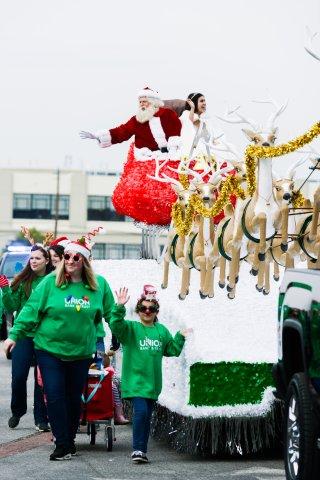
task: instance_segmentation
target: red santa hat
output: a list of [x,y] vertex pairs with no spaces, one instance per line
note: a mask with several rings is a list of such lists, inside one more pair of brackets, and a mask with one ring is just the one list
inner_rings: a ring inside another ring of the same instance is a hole
[[164,102],[163,102],[159,93],[159,92],[156,91],[152,89],[147,86],[145,88],[138,92],[138,97],[139,99],[145,97],[151,99],[156,100],[160,106],[164,106]]
[[65,236],[60,236],[62,237],[59,237],[54,240],[49,244],[49,248],[53,246],[59,246],[66,247],[66,246],[70,241],[70,239],[69,238]]
[[158,301],[157,296],[156,298],[157,293],[156,288],[152,285],[148,284],[143,286],[143,291],[141,295],[141,299],[147,300],[149,301],[154,300]]
[[89,245],[84,237],[80,239],[75,241],[69,241],[65,247],[65,253],[69,252],[73,253],[77,253],[82,255],[87,259],[89,259],[91,255],[91,249]]

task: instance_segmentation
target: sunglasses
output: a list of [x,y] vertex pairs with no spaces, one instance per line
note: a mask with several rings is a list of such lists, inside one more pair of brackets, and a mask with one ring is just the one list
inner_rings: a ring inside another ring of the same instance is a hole
[[152,306],[148,306],[142,305],[138,307],[138,311],[144,313],[148,313],[146,312],[153,313],[157,313],[158,311],[158,307],[154,305]]
[[76,254],[75,255],[71,255],[67,253],[64,254],[64,259],[68,261],[68,260],[72,259],[75,262],[79,262],[81,259],[80,255]]

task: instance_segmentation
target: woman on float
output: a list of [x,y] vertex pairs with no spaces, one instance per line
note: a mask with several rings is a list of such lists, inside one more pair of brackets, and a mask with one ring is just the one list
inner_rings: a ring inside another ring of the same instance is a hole
[[13,351],[20,338],[24,338],[30,331],[34,331],[34,340],[36,355],[42,377],[47,400],[48,414],[56,445],[54,452],[50,456],[50,460],[61,460],[70,459],[72,455],[76,455],[75,438],[79,423],[81,403],[81,394],[87,378],[88,367],[96,350],[96,337],[104,334],[101,318],[109,321],[114,300],[109,285],[103,277],[94,274],[89,261],[91,252],[84,239],[70,243],[65,247],[64,258],[56,270],[41,283],[20,313],[4,345],[6,352]]
[[[187,98],[184,111],[180,117],[182,124],[181,138],[182,150],[183,155],[189,156],[192,152],[193,158],[208,155],[209,151],[204,142],[209,142],[213,134],[213,129],[210,120],[206,114],[207,106],[205,96],[201,93],[190,93]],[[195,149],[191,152],[191,150],[195,136],[201,126],[202,132],[202,137]]]
[[154,404],[162,390],[162,356],[179,356],[184,345],[185,337],[191,330],[180,331],[173,338],[167,328],[156,320],[160,308],[154,287],[150,285],[145,285],[141,297],[137,302],[135,310],[139,317],[140,321],[131,321],[125,320],[126,310],[124,305],[129,301],[128,291],[125,287],[116,292],[117,302],[113,307],[110,325],[111,329],[123,346],[123,356],[121,386],[122,392],[122,398],[128,398],[132,400],[133,408],[133,445],[132,462],[137,463],[147,463],[148,459],[146,455],[150,428],[151,416]]
[[[31,254],[27,264],[23,270],[15,277],[10,286],[7,278],[4,274],[0,276],[0,287],[2,291],[3,305],[6,312],[11,313],[15,313],[15,323],[20,311],[22,310],[32,293],[45,277],[52,269],[49,256],[46,250],[41,245],[34,245],[31,250]],[[12,415],[7,423],[10,428],[15,428],[19,423],[21,418],[27,411],[27,380],[29,372],[31,366],[35,364],[35,354],[33,341],[34,331],[30,328],[25,337],[18,340],[16,346],[12,354],[12,383],[11,406]],[[35,367],[34,398],[34,419],[37,431],[49,431],[47,413],[41,389],[38,385]]]

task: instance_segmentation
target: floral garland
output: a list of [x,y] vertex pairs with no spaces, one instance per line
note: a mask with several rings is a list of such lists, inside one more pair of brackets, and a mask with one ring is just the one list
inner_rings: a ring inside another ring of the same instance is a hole
[[251,197],[256,189],[256,174],[255,176],[256,159],[264,157],[264,158],[277,157],[293,152],[309,143],[320,134],[320,122],[317,122],[304,134],[288,142],[288,143],[272,147],[267,147],[251,145],[247,147],[245,155],[246,172],[247,176],[248,193]]

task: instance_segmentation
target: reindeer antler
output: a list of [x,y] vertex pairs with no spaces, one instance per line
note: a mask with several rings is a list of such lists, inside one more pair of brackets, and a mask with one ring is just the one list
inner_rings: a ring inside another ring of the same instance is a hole
[[285,104],[279,105],[269,94],[267,99],[257,100],[251,100],[255,103],[265,103],[273,105],[274,109],[274,111],[269,117],[266,126],[266,128],[268,131],[274,128],[274,124],[276,119],[277,118],[284,112],[287,107],[289,99],[284,103]]
[[306,28],[307,34],[307,42],[305,46],[304,47],[307,52],[313,57],[317,60],[320,61],[320,54],[315,53],[313,49],[313,40],[318,34],[318,32],[316,32],[312,33],[311,29],[307,26]]
[[226,171],[230,171],[230,167],[228,166],[227,166],[215,172],[209,177],[208,182],[214,185],[216,185],[222,178],[222,174],[228,172]]
[[291,179],[291,180],[294,178],[295,172],[298,167],[304,163],[310,158],[310,154],[308,154],[306,155],[297,161],[287,170],[286,174],[286,178]]
[[21,232],[25,238],[29,241],[31,245],[35,245],[36,242],[35,241],[30,232],[29,228],[25,226],[21,226]]
[[240,105],[232,109],[227,106],[227,108],[224,116],[220,116],[216,115],[216,117],[223,121],[228,123],[237,124],[244,123],[250,125],[251,127],[254,131],[258,131],[259,130],[259,126],[251,119],[247,117],[246,117],[238,112],[241,106]]
[[45,247],[49,245],[52,241],[54,238],[54,234],[51,232],[46,232],[44,236],[43,245]]
[[[148,174],[147,176],[152,179],[160,182],[167,183],[171,183],[176,185],[180,188],[183,189],[183,187],[181,183],[177,180],[168,176],[169,175],[164,174],[163,172],[161,178],[160,175],[160,168],[164,168],[163,167],[168,161],[168,159],[166,160],[160,165],[159,159],[155,159],[156,165],[155,171],[155,175],[153,176],[152,176]],[[178,173],[184,173],[186,172],[181,172],[175,171]],[[171,170],[176,171],[174,170],[169,167]]]

